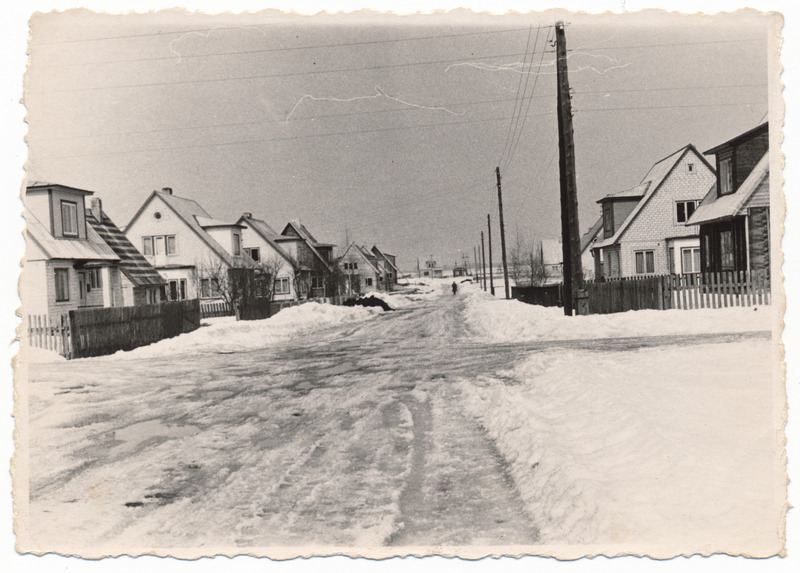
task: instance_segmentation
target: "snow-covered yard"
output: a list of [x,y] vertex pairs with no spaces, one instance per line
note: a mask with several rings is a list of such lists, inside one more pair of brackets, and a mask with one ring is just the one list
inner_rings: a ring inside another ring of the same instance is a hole
[[[782,385],[777,380],[779,354],[770,337],[775,310],[770,307],[692,311],[643,311],[604,316],[564,317],[562,311],[495,299],[468,283],[453,297],[446,279],[408,293],[380,294],[397,311],[307,303],[260,322],[210,321],[196,332],[109,357],[37,365],[44,353],[27,354],[32,532],[59,537],[61,544],[149,543],[193,547],[216,540],[232,548],[299,545],[306,539],[332,546],[416,543],[472,545],[477,556],[486,545],[561,546],[560,555],[649,549],[651,556],[720,550],[765,555],[779,550],[783,512]],[[483,523],[478,515],[511,513]]]

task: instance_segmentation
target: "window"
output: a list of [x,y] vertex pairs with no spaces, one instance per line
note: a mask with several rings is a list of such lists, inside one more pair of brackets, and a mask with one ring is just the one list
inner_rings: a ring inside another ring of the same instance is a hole
[[62,234],[65,236],[78,236],[77,204],[73,202],[61,200]]
[[687,167],[688,172],[693,173],[694,173],[694,163],[689,163],[688,162]]
[[241,236],[237,233],[232,233],[233,243],[233,256],[241,256]]
[[684,223],[689,220],[689,219],[695,211],[697,206],[700,202],[697,200],[692,200],[688,201],[676,201],[676,219],[678,223]]
[[681,270],[683,274],[700,273],[700,248],[698,247],[681,248]]
[[159,302],[158,289],[146,289],[146,304],[156,304]]
[[93,268],[88,270],[88,279],[87,292],[93,288],[98,289],[102,287],[102,276],[101,269],[97,268]]
[[675,274],[675,251],[674,247],[669,247],[668,251],[669,265],[669,273],[671,274]]
[[162,236],[147,236],[143,237],[143,252],[144,256],[161,255],[165,253],[168,255],[177,255],[177,244],[175,235],[164,235]]
[[636,274],[655,274],[654,263],[654,251],[649,250],[647,251],[635,251],[635,270]]
[[730,156],[719,161],[719,171],[718,175],[719,179],[719,194],[722,195],[733,193],[733,184],[732,161]]
[[609,202],[605,202],[603,205],[602,211],[604,230],[604,238],[608,238],[614,235],[613,205]]
[[323,277],[317,276],[313,277],[312,278],[311,285],[312,289],[319,289],[324,288],[324,282]]
[[200,294],[201,298],[209,298],[211,295],[211,286],[209,278],[201,278],[200,281]]
[[290,284],[288,278],[279,278],[275,280],[275,287],[274,294],[290,294]]
[[260,249],[258,248],[244,248],[244,251],[253,261],[258,262],[260,261]]
[[373,279],[371,278],[366,278],[365,281],[366,286],[372,286],[373,284]]
[[69,301],[70,297],[69,288],[69,269],[65,268],[54,268],[55,284],[55,292],[56,302],[64,302]]
[[734,270],[734,256],[732,231],[729,230],[720,232],[720,256],[721,270]]
[[187,298],[186,287],[186,279],[175,279],[169,281],[169,300],[174,301],[184,300]]

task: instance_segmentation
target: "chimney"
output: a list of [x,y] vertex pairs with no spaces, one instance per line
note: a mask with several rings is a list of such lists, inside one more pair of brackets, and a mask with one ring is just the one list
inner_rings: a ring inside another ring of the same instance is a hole
[[243,214],[243,217],[247,219],[251,219],[252,217],[252,213],[248,212],[247,212]]
[[101,224],[103,220],[102,211],[102,204],[101,200],[97,197],[92,197],[90,202],[91,206],[91,212],[94,218]]
[[170,187],[163,187],[160,191],[166,194],[171,195],[173,194],[173,189]]

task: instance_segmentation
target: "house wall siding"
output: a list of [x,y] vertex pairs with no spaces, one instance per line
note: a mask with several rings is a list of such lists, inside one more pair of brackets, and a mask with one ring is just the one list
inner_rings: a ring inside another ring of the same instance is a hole
[[766,272],[768,278],[770,271],[769,221],[769,207],[758,207],[749,210],[749,219],[748,223],[750,256],[750,270]]
[[[142,210],[137,219],[126,228],[125,233],[131,243],[144,254],[143,237],[150,236],[175,235],[177,253],[173,255],[144,255],[145,259],[156,268],[164,279],[186,278],[190,298],[197,298],[194,272],[190,269],[169,269],[168,266],[177,266],[194,267],[200,275],[207,274],[217,268],[228,269],[228,264],[180,218],[162,201],[156,197]],[[160,220],[153,217],[157,211],[161,214]]]
[[759,161],[768,150],[768,133],[765,133],[745,142],[738,144],[734,151],[734,189],[738,189]]
[[[636,275],[634,252],[640,250],[653,250],[655,254],[655,274],[665,274],[669,272],[669,262],[667,250],[667,238],[676,238],[697,236],[697,227],[688,227],[682,222],[677,222],[676,209],[676,201],[696,200],[700,201],[715,182],[715,175],[694,153],[688,152],[677,164],[633,220],[620,238],[621,249],[620,258],[621,276],[632,276]],[[693,172],[688,170],[688,163],[694,164]]]

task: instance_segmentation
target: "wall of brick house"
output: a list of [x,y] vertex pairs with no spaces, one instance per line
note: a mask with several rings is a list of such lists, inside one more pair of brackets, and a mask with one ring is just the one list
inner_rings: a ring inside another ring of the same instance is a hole
[[296,299],[296,288],[294,284],[294,274],[292,264],[276,251],[270,243],[265,240],[259,234],[248,228],[243,230],[243,248],[258,248],[261,262],[270,261],[277,258],[282,261],[282,265],[276,277],[288,279],[290,291],[288,294],[273,294],[273,300],[292,300]]
[[[698,234],[698,226],[689,226],[677,221],[676,202],[690,200],[700,201],[716,181],[715,174],[703,163],[699,157],[690,151],[677,164],[659,188],[650,198],[620,238],[620,264],[622,276],[635,276],[634,252],[638,250],[654,250],[655,274],[665,274],[669,272],[669,264],[666,239],[694,236]],[[693,163],[693,171],[689,171],[688,163]]]
[[[173,274],[181,278],[191,278],[195,282],[193,273],[180,268],[177,273],[169,271],[163,267],[176,265],[194,267],[201,270],[227,264],[197,234],[162,201],[156,196],[139,215],[138,219],[126,228],[125,234],[131,242],[140,252],[144,253],[143,237],[172,235],[176,236],[176,255],[158,255],[144,256],[159,272],[165,278],[174,278]],[[154,215],[157,211],[162,215],[159,220]],[[196,288],[193,283],[189,291],[196,292]]]
[[769,207],[756,207],[749,210],[749,219],[748,223],[749,243],[750,270],[755,271],[762,271],[766,272],[768,277],[770,272],[770,252],[769,237],[770,233],[769,222]]

